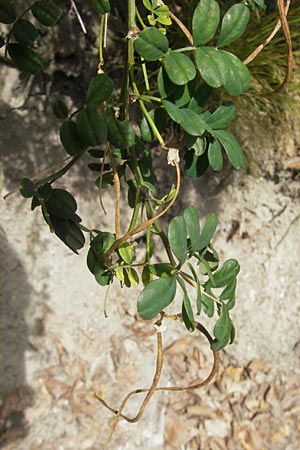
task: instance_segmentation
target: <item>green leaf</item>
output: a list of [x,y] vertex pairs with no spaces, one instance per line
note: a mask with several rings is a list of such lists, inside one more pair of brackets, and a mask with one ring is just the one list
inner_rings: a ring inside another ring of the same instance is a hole
[[128,278],[130,282],[131,285],[135,286],[139,284],[139,278],[137,273],[136,270],[131,267],[132,268],[127,269]]
[[142,319],[147,320],[153,319],[153,318],[171,303],[175,296],[176,290],[176,279],[174,275],[173,277],[156,279],[148,284],[141,293],[138,300],[137,306],[138,312]]
[[13,43],[8,45],[8,53],[14,64],[19,71],[29,74],[37,74],[43,67],[44,63],[42,59],[39,54],[34,51],[30,48]]
[[236,115],[236,109],[234,105],[230,102],[225,102],[217,108],[210,116],[206,121],[209,126],[213,129],[221,129],[225,128],[231,123],[233,119]]
[[142,275],[142,281],[145,287],[146,286],[151,282],[151,281],[153,277],[150,271],[148,266],[144,266],[143,268]]
[[233,54],[223,50],[220,50],[224,63],[226,67],[226,72],[224,72],[223,86],[229,94],[233,96],[237,96],[249,89],[251,81],[250,78],[250,74],[248,69],[239,58],[234,55]]
[[212,90],[211,87],[206,84],[202,84],[197,87],[197,88],[193,94],[193,96],[190,101],[189,106],[189,108],[197,113],[201,112],[204,107],[207,103],[210,96]]
[[230,300],[234,297],[237,283],[237,281],[235,277],[225,288],[219,296],[220,300]]
[[111,246],[115,241],[115,235],[111,233],[107,232],[103,232],[99,231],[96,237],[93,238],[90,244],[91,248],[95,254],[97,258],[98,259],[103,260],[105,254]]
[[188,149],[193,149],[195,153],[196,156],[200,156],[204,154],[206,150],[207,142],[207,138],[203,137],[192,136],[186,133],[184,135],[184,142]]
[[227,156],[234,168],[239,169],[243,167],[244,163],[244,159],[242,150],[239,144],[233,135],[229,132],[225,130],[214,130],[213,135],[220,143],[223,146]]
[[97,76],[91,79],[88,89],[86,100],[87,106],[98,106],[104,101],[109,99],[113,91],[113,83],[111,79],[104,73],[96,75]]
[[142,31],[139,35],[134,41],[134,47],[136,52],[147,61],[155,61],[159,59],[165,55],[167,51],[169,46],[168,39],[158,29],[153,27],[149,27]]
[[177,270],[172,264],[168,263],[155,263],[157,264],[152,264],[147,266],[149,270],[150,273],[160,278],[164,278],[172,276],[176,273]]
[[26,198],[30,198],[34,196],[36,192],[36,190],[33,182],[28,178],[25,178],[21,180],[19,188],[21,195]]
[[192,61],[185,55],[181,53],[175,52],[169,52],[166,56],[163,62],[163,65],[166,72],[171,81],[176,85],[184,85],[195,78],[196,74],[196,70],[194,65]]
[[227,76],[227,68],[226,63],[223,57],[222,51],[215,48],[209,47],[199,47],[196,51],[196,63],[199,69],[201,75],[205,82],[210,86],[214,88],[222,87]]
[[219,288],[227,285],[232,282],[236,277],[238,274],[240,270],[240,266],[237,260],[233,259],[229,259],[214,273],[213,277],[213,281],[214,287]]
[[216,31],[219,24],[220,18],[220,10],[218,2],[213,0],[200,0],[194,12],[192,22],[192,27],[194,42],[196,46],[202,45],[206,43],[214,37]]
[[186,234],[187,234],[185,221],[182,216],[177,216],[172,219],[169,225],[168,232],[168,238],[170,245],[172,251],[178,260],[181,267],[186,260],[187,254],[187,245]]
[[197,309],[197,315],[200,315],[202,307],[202,301],[201,284],[199,278],[194,268],[190,262],[187,263],[191,271],[193,276],[196,283],[196,287],[197,297],[196,301]]
[[225,307],[226,306],[222,305],[221,308],[220,316],[215,325],[214,328],[213,332],[216,339],[211,345],[212,350],[217,351],[218,351],[225,347],[229,341],[231,332],[231,322],[228,311]]
[[8,0],[0,0],[0,22],[1,22],[5,24],[9,24],[13,23],[16,19],[16,15],[13,7],[10,1]]
[[74,219],[74,216],[77,209],[77,204],[75,199],[68,191],[61,189],[53,189],[51,194],[49,198],[46,202],[46,207],[49,213],[59,218],[64,219]]
[[67,119],[69,113],[68,108],[64,102],[60,100],[56,100],[53,104],[52,107],[54,115],[59,119],[63,119],[61,120]]
[[216,171],[218,171],[222,170],[223,164],[223,157],[221,147],[218,141],[214,140],[215,141],[210,142],[208,149],[208,157],[209,163],[212,169]]
[[39,32],[37,28],[29,21],[25,19],[20,19],[14,24],[13,29],[13,34],[17,42],[22,45],[26,46],[30,46],[37,38],[39,34]]
[[61,12],[60,8],[52,3],[48,2],[44,0],[39,0],[34,3],[31,8],[31,11],[34,17],[40,22],[44,25],[49,27],[53,25],[58,21],[61,16]]
[[233,42],[243,35],[247,27],[250,16],[250,12],[247,6],[241,3],[235,4],[228,10],[223,18],[221,28],[220,34],[217,43],[217,47],[223,47]]
[[80,136],[79,136],[75,122],[67,120],[63,122],[60,128],[60,140],[66,151],[70,155],[79,155],[83,153],[85,149],[85,144],[81,140]]
[[199,239],[197,245],[197,251],[200,251],[207,247],[211,240],[215,232],[217,227],[218,221],[217,217],[215,213],[210,213],[207,217],[204,225],[200,233]]
[[176,122],[180,124],[183,129],[188,133],[193,136],[200,136],[204,133],[207,126],[206,122],[205,122],[201,116],[197,114],[193,111],[186,108],[179,109],[176,105],[172,103],[167,100],[162,100],[162,103],[170,117]]
[[187,151],[186,151],[183,157],[184,163],[184,170],[187,175],[192,178],[197,178],[203,175],[207,169],[209,165],[208,159],[207,156],[207,152],[200,156],[197,156],[195,151],[193,150],[189,150]]
[[134,256],[134,252],[131,245],[127,242],[123,242],[118,248],[118,252],[120,256],[126,264],[130,265],[132,263]]
[[191,247],[193,252],[197,250],[197,243],[199,239],[200,231],[200,227],[198,214],[197,209],[193,206],[189,206],[184,209],[183,216],[185,221],[187,233],[190,239]]
[[163,66],[161,66],[158,73],[157,80],[157,84],[160,95],[162,99],[170,97],[178,88],[174,83],[172,83],[165,70]]
[[134,144],[135,140],[135,133],[131,123],[126,120],[124,121],[120,121],[116,119],[113,108],[107,108],[104,115],[104,120],[106,124],[107,129],[108,139],[114,146],[121,149],[130,148]]
[[85,240],[84,236],[77,223],[72,221],[59,218],[50,214],[50,220],[53,227],[56,235],[75,253],[84,246]]
[[208,294],[212,294],[211,293],[207,286],[206,286],[203,294],[202,295],[201,303],[203,311],[209,318],[213,317],[214,313],[214,300],[206,295],[206,291]]
[[112,273],[109,271],[108,271],[106,266],[101,262],[97,262],[95,265],[94,270],[94,275],[96,280],[101,286],[105,286],[109,284],[112,278]]
[[[151,118],[154,122],[159,132],[163,132],[165,128],[167,119],[166,116],[165,112],[163,108],[156,108],[148,112]],[[152,142],[155,138],[154,134],[146,118],[144,117],[141,122],[140,128],[141,134],[141,138],[147,142]]]
[[195,328],[195,321],[193,312],[190,300],[186,289],[185,284],[181,277],[177,275],[176,278],[182,289],[183,293],[182,313],[182,317],[185,325],[188,331],[192,332]]
[[109,12],[110,10],[110,4],[109,0],[88,0],[91,6],[99,13],[103,15]]
[[91,146],[96,146],[102,144],[106,142],[107,132],[106,126],[103,119],[99,115],[94,108],[90,107],[86,107],[80,111],[77,117],[77,130],[79,135],[81,139],[86,145]]

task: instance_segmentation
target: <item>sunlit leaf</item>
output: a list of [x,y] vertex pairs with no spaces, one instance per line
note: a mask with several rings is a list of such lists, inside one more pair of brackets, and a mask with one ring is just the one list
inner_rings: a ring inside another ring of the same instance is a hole
[[150,282],[149,283],[140,294],[137,305],[138,312],[142,319],[149,320],[153,318],[171,303],[175,296],[176,290],[176,279],[174,275],[173,277],[156,279]]
[[216,171],[220,171],[222,169],[223,165],[223,157],[221,147],[218,141],[215,140],[211,142],[210,143],[208,147],[208,157],[209,163],[212,169]]
[[171,249],[174,254],[178,260],[180,267],[184,263],[187,255],[186,227],[185,221],[182,216],[175,216],[171,221],[169,225],[168,232],[168,237]]
[[235,169],[241,169],[244,164],[244,159],[242,150],[239,144],[234,136],[229,132],[225,130],[214,130],[213,135],[220,143],[223,147],[229,160]]
[[197,243],[199,239],[200,231],[200,227],[198,213],[196,208],[192,206],[190,206],[185,208],[183,214],[184,220],[186,225],[187,233],[190,239],[191,247],[192,251],[196,251],[197,249]]
[[240,270],[240,266],[237,260],[233,259],[229,259],[214,273],[213,278],[214,287],[218,287],[217,288],[225,286],[232,282],[236,277],[238,274]]
[[215,213],[210,213],[207,217],[203,227],[202,227],[197,245],[197,251],[203,250],[206,246],[207,247],[211,240],[216,230],[218,222],[217,217]]
[[217,108],[206,120],[208,125],[213,129],[221,129],[225,128],[231,123],[233,119],[236,115],[236,109],[234,105],[230,102],[225,102]]
[[132,263],[134,256],[134,252],[132,246],[127,242],[123,242],[118,248],[118,252],[121,257],[125,263],[129,265]]
[[171,52],[166,55],[163,62],[164,68],[168,76],[172,82],[176,85],[184,85],[195,78],[196,74],[196,70],[194,65],[190,58],[185,55],[181,53],[175,52]]

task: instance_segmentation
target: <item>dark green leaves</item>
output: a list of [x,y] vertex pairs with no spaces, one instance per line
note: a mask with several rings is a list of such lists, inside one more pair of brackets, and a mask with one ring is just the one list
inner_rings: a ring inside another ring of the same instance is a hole
[[233,54],[223,50],[220,50],[223,59],[226,67],[226,71],[224,74],[223,86],[229,94],[233,96],[237,96],[244,92],[248,90],[250,86],[250,74],[247,66],[243,64],[241,60]]
[[175,276],[168,278],[160,278],[150,282],[144,289],[140,295],[138,301],[137,308],[138,306],[138,312],[142,319],[149,320],[153,318],[171,303],[175,296],[176,290],[176,280]]
[[165,55],[168,49],[169,44],[167,38],[158,29],[153,27],[149,27],[142,31],[139,35],[134,42],[134,47],[137,53],[141,56],[147,61],[155,61],[159,59]]
[[80,137],[83,142],[88,146],[96,146],[102,144],[106,142],[107,132],[106,126],[103,119],[99,115],[94,109],[90,107],[86,107],[80,111],[77,117],[77,130]]
[[68,116],[68,109],[66,105],[63,101],[59,100],[57,100],[53,103],[52,107],[54,115],[59,119],[66,119]]
[[7,24],[9,24],[13,23],[16,19],[16,15],[13,7],[10,1],[8,0],[0,0],[0,22]]
[[217,43],[217,47],[223,47],[233,42],[242,36],[242,35],[246,29],[250,16],[249,8],[241,3],[239,3],[234,5],[228,10],[223,19],[220,34]]
[[46,203],[47,207],[47,211],[52,214],[59,218],[64,219],[71,219],[76,221],[75,213],[77,209],[77,205],[76,201],[72,195],[68,191],[61,189],[53,189],[51,195]]
[[172,251],[178,260],[180,267],[184,263],[187,255],[186,228],[184,217],[178,216],[172,219],[169,225],[168,232],[168,237]]
[[232,121],[236,114],[236,109],[234,105],[230,102],[224,102],[223,104],[218,107],[210,117],[206,119],[207,124],[213,129],[222,129],[227,127]]
[[176,122],[180,124],[183,129],[188,133],[193,136],[201,136],[204,132],[207,126],[206,122],[205,122],[201,116],[197,114],[193,111],[186,108],[179,108],[174,104],[166,100],[163,100],[162,103],[170,117]]
[[186,227],[187,233],[190,239],[190,242],[192,251],[196,251],[197,249],[197,243],[199,238],[200,232],[200,226],[199,222],[198,213],[195,207],[191,206],[190,206],[186,208],[185,207],[183,215]]
[[60,138],[61,142],[65,149],[68,154],[73,156],[75,155],[79,155],[85,151],[86,147],[79,135],[75,122],[69,120],[65,120],[61,126],[60,131]]
[[229,132],[225,130],[214,130],[212,134],[218,140],[225,150],[227,156],[233,167],[237,169],[242,169],[244,160],[242,151],[239,144],[233,135]]
[[13,29],[13,34],[18,43],[25,46],[30,46],[37,38],[39,34],[39,32],[31,22],[25,19],[20,19],[14,24]]
[[[229,284],[235,279],[238,274],[240,270],[240,267],[238,262],[234,259],[229,259],[214,273],[213,278],[213,284],[215,288],[223,287]],[[224,297],[224,292],[223,295]]]
[[42,68],[44,63],[40,55],[30,48],[17,44],[13,43],[8,45],[8,53],[14,64],[20,71],[29,74],[35,74],[39,72]]
[[173,83],[177,85],[184,85],[195,78],[196,74],[196,70],[194,65],[192,61],[185,55],[181,53],[173,52],[168,53],[163,62],[164,68],[168,75],[168,76]]
[[61,11],[59,7],[52,3],[44,0],[41,0],[37,1],[33,4],[31,9],[32,13],[36,19],[44,25],[49,27],[50,26],[54,25],[59,19],[61,15]]
[[196,46],[202,45],[206,43],[214,37],[216,31],[219,24],[220,18],[220,10],[218,2],[213,0],[200,0],[194,12],[192,23],[192,27],[194,42]]
[[135,140],[135,133],[133,128],[131,124],[127,121],[119,121],[115,116],[114,111],[111,107],[105,110],[104,119],[107,128],[108,140],[116,147],[122,149],[129,148],[134,144]]
[[100,105],[104,101],[109,99],[113,91],[113,84],[111,79],[104,73],[103,74],[99,74],[91,80],[88,90],[87,95],[86,102],[88,106],[93,106],[95,107]]
[[36,192],[35,187],[32,181],[28,178],[25,178],[21,180],[19,188],[21,195],[26,198],[30,198],[34,196],[35,192]]
[[110,4],[109,0],[88,0],[91,6],[94,7],[97,12],[103,15],[106,13],[108,13],[110,10]]

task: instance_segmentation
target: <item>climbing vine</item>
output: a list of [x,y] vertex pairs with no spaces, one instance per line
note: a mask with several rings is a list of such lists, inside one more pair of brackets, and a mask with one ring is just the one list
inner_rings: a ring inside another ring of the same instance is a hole
[[[166,231],[159,220],[175,203],[180,191],[182,174],[192,178],[200,178],[208,168],[221,172],[225,158],[237,170],[242,168],[244,163],[243,153],[236,138],[228,129],[236,114],[234,99],[250,89],[251,77],[247,66],[282,27],[288,48],[286,77],[277,90],[281,90],[290,78],[292,63],[291,42],[287,20],[289,1],[278,0],[279,21],[270,36],[242,62],[234,53],[234,44],[244,33],[252,14],[263,14],[265,0],[247,0],[235,3],[224,11],[217,0],[200,0],[191,13],[191,29],[187,27],[167,3],[157,0],[127,0],[128,31],[119,45],[123,53],[121,84],[111,78],[106,70],[106,59],[114,50],[106,48],[106,35],[111,7],[109,0],[89,0],[89,6],[99,17],[99,59],[95,67],[95,76],[90,80],[83,107],[70,111],[60,99],[53,102],[53,113],[61,122],[59,132],[61,144],[68,155],[65,159],[39,175],[21,180],[19,190],[22,196],[31,200],[31,210],[39,209],[49,229],[75,254],[88,242],[87,266],[99,286],[109,286],[116,281],[127,288],[140,284],[142,288],[137,301],[137,311],[144,321],[156,319],[158,350],[156,373],[150,388],[136,390],[126,396],[118,410],[113,410],[102,398],[96,397],[115,414],[111,435],[120,417],[132,422],[139,420],[148,401],[156,390],[178,390],[199,388],[212,379],[218,367],[218,352],[235,340],[235,327],[229,314],[234,306],[239,264],[234,258],[221,262],[212,241],[218,224],[216,213],[209,214],[200,226],[197,208],[192,204],[171,220]],[[82,28],[87,33],[80,12],[80,2],[64,0],[37,0],[18,15],[12,1],[0,0],[0,21],[8,27],[1,39],[5,60],[27,75],[36,75],[48,64],[37,51],[36,41],[40,38],[40,28],[58,25],[66,8],[73,8]],[[158,387],[162,364],[162,322],[167,318],[182,322],[189,332],[199,331],[206,336],[214,356],[214,366],[207,380],[200,384],[176,388]],[[55,182],[75,166],[86,152],[94,161],[88,165],[101,195],[102,189],[110,189],[115,196],[115,222],[112,230],[89,229],[77,212],[77,202],[71,192],[55,187]],[[153,161],[157,147],[164,154],[176,181],[161,198],[156,197],[159,181],[156,177]],[[131,395],[142,392],[146,394],[139,413],[133,419],[123,415],[122,411]],[[121,191],[126,191],[131,218],[128,224],[120,222]],[[176,293],[182,293],[182,310],[176,314],[168,314],[164,311],[174,300]],[[158,263],[154,262],[156,248],[154,236],[158,236],[165,249],[166,261]],[[175,46],[168,33],[177,27],[185,42],[185,46]],[[199,321],[203,313],[214,322],[212,338]],[[217,90],[220,103],[212,108],[210,99]],[[143,246],[144,258],[136,258],[137,245]],[[135,239],[141,232],[144,236],[144,242]],[[187,284],[195,288],[192,295]]]

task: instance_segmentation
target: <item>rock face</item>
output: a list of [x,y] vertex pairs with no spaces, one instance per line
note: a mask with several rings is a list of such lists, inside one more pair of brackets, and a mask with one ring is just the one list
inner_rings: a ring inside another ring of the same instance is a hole
[[[68,251],[48,230],[39,213],[30,211],[29,202],[15,194],[0,202],[0,247],[1,313],[0,319],[1,369],[0,441],[5,449],[58,450],[90,450],[99,449],[108,433],[111,415],[94,397],[94,391],[102,396],[116,409],[127,392],[136,387],[150,386],[155,360],[155,332],[152,324],[144,324],[136,317],[136,299],[140,288],[125,291],[115,284],[110,290],[107,302],[108,319],[104,319],[103,306],[105,290],[95,283],[85,264],[86,250],[77,256]],[[299,398],[300,350],[299,314],[300,310],[298,265],[300,250],[299,230],[300,226],[299,181],[291,178],[288,169],[281,168],[276,179],[257,179],[244,173],[230,175],[223,188],[216,191],[214,181],[185,182],[176,209],[189,204],[198,205],[201,217],[214,210],[218,215],[220,224],[215,243],[222,258],[236,257],[242,265],[234,317],[238,333],[236,343],[221,355],[222,364],[217,382],[199,393],[155,394],[141,421],[136,426],[120,421],[112,441],[111,449],[246,449],[298,450],[300,441],[299,406],[294,399]],[[30,105],[20,109],[26,98],[16,72],[2,66],[0,75],[4,88],[1,94],[0,128],[1,164],[1,197],[14,187],[23,176],[32,176],[63,157],[57,134],[57,124],[48,111],[47,96],[40,97],[38,109]],[[169,324],[164,337],[166,353],[162,384],[185,384],[205,376],[211,364],[211,358],[205,342],[200,338],[186,335],[179,325]],[[100,206],[84,160],[82,165],[60,181],[58,185],[69,188],[78,198],[79,212],[89,226],[111,231],[114,215],[113,192],[104,192],[105,216]],[[128,408],[128,414],[134,416],[142,398],[134,396]],[[201,193],[210,188],[210,200],[204,200]],[[122,220],[128,220],[124,209]]]

